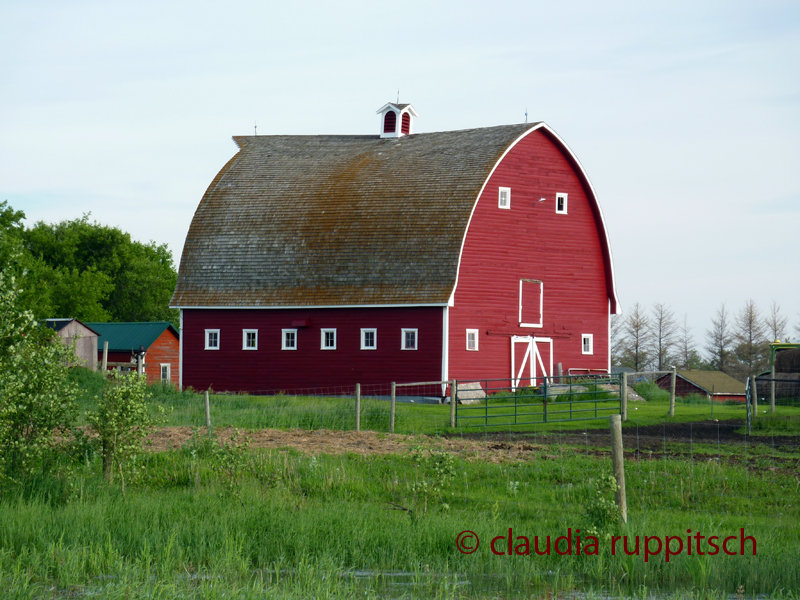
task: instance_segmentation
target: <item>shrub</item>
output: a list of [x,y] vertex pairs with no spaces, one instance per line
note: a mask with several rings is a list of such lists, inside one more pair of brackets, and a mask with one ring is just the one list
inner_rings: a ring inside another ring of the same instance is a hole
[[670,392],[661,388],[655,382],[641,382],[633,385],[633,389],[646,400],[651,401],[669,401],[670,396]]
[[146,384],[146,378],[135,372],[127,373],[112,371],[102,395],[98,399],[98,410],[88,416],[88,420],[99,437],[102,449],[103,467],[103,474],[109,482],[113,481],[113,473],[115,464],[120,477],[123,496],[125,491],[125,475],[130,469],[136,455],[141,449],[142,443],[149,430],[157,421],[149,415],[147,401],[150,396]]
[[76,387],[68,382],[69,364],[74,358],[73,351],[56,339],[51,331],[37,325],[30,313],[22,310],[18,301],[21,290],[6,268],[0,271],[0,477],[16,482],[25,481],[35,474],[42,476],[49,466],[48,456],[52,454],[54,439],[58,432],[68,429],[73,421],[76,413]]

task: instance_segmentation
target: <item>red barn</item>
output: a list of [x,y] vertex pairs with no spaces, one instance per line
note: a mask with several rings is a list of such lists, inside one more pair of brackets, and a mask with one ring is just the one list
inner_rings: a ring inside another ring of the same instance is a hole
[[609,370],[609,315],[617,312],[612,259],[605,223],[592,186],[574,154],[549,126],[537,123],[423,134],[413,134],[414,110],[410,105],[386,104],[380,111],[380,135],[252,136],[233,138],[240,150],[219,172],[197,208],[186,241],[172,305],[181,309],[182,385],[202,389],[257,391],[452,379],[507,378],[529,382],[531,377],[551,375],[560,363],[564,374]]

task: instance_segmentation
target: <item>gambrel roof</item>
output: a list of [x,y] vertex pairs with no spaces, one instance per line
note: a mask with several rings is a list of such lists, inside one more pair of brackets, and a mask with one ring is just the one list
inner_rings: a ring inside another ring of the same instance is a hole
[[210,185],[196,211],[184,246],[176,290],[170,305],[177,307],[279,307],[302,306],[447,305],[455,286],[462,245],[472,211],[488,178],[505,153],[522,137],[540,128],[559,146],[580,174],[602,230],[611,304],[616,307],[610,252],[600,211],[590,185],[576,159],[552,130],[541,122],[448,132],[417,134],[395,139],[382,139],[378,136],[251,136],[233,137],[240,150],[223,168]]

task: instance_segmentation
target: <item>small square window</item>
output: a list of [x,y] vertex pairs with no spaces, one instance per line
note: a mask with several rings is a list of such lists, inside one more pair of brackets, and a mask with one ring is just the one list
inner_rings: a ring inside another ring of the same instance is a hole
[[282,329],[282,350],[297,350],[297,329]]
[[361,350],[377,350],[377,330],[373,328],[374,329],[367,329],[361,328]]
[[582,354],[587,355],[593,355],[593,334],[582,334]]
[[567,209],[568,193],[556,193],[556,214],[567,214]]
[[218,350],[220,346],[220,329],[205,329],[205,350]]
[[243,329],[243,350],[257,350],[258,344],[258,330],[252,329]]
[[336,329],[321,329],[321,349],[326,350],[336,350]]
[[466,332],[467,335],[466,340],[466,349],[469,351],[478,351],[479,347],[479,330],[475,329],[467,329]]
[[160,364],[161,372],[161,380],[162,384],[171,384],[171,373],[170,364]]
[[498,207],[502,209],[510,209],[510,199],[511,189],[506,187],[500,187],[499,192]]
[[402,329],[402,344],[401,348],[404,350],[417,350],[417,345],[418,329]]

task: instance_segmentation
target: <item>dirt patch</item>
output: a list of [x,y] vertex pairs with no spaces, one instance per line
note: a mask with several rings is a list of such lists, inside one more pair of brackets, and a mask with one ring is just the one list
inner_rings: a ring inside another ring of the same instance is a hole
[[[430,449],[458,453],[462,456],[494,462],[540,457],[543,446],[532,444],[530,440],[499,442],[470,439],[437,437],[421,435],[414,436],[366,431],[362,432],[321,430],[287,430],[266,429],[242,431],[239,436],[240,442],[247,438],[250,448],[293,449],[306,454],[340,454],[351,453],[364,455],[381,454],[405,454],[419,446]],[[193,427],[161,427],[150,434],[147,441],[150,451],[163,451],[179,449],[191,439]],[[215,433],[222,442],[228,442],[235,430],[231,428],[216,428]],[[201,434],[206,430],[200,429]]]

